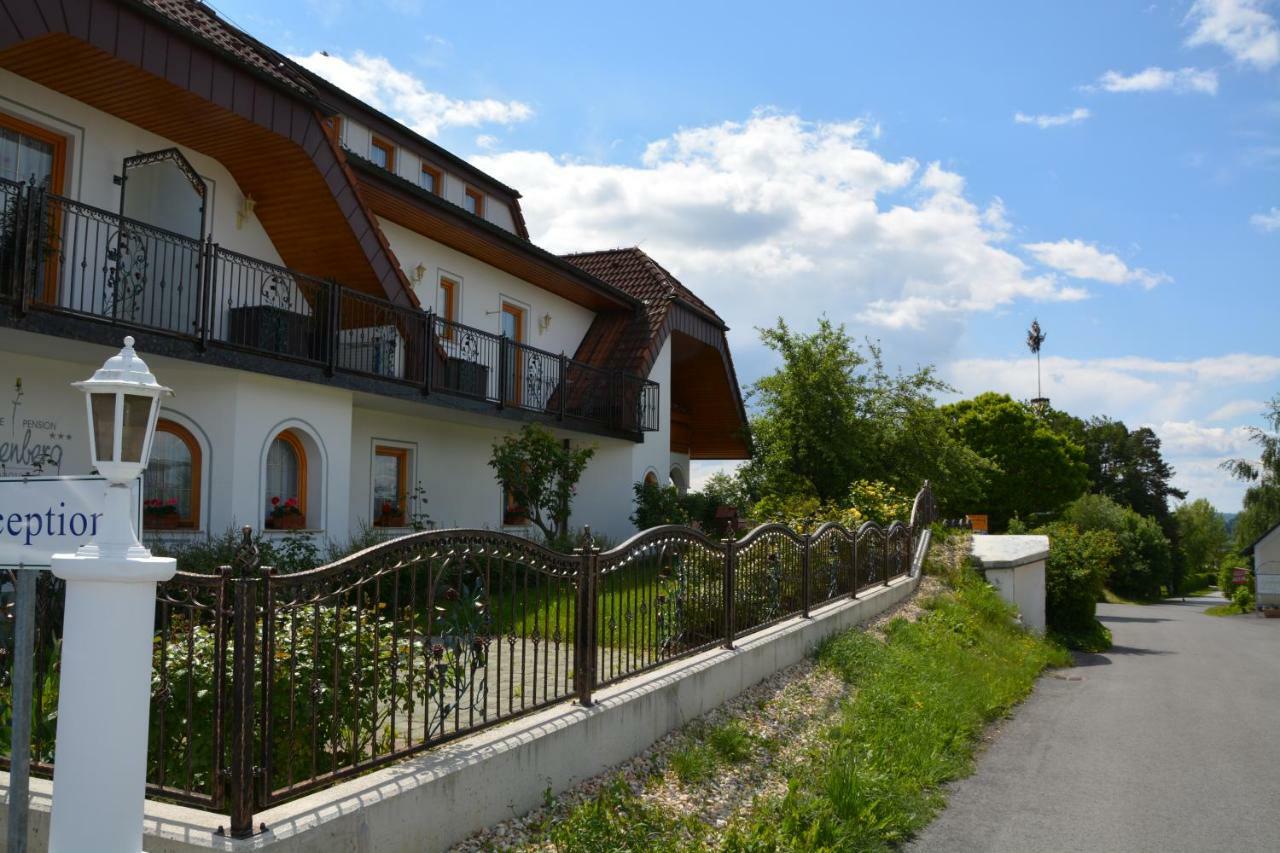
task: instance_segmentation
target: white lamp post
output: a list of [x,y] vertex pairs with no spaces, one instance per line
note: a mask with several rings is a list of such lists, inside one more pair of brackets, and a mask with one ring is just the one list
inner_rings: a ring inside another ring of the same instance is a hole
[[73,554],[53,556],[52,572],[67,582],[61,661],[53,801],[49,847],[51,853],[140,853],[142,840],[156,582],[172,578],[177,567],[174,559],[155,557],[139,542],[131,520],[130,485],[147,467],[161,398],[173,392],[160,385],[133,349],[133,337],[125,337],[125,346],[88,380],[74,384],[86,394],[93,464],[108,481],[102,513],[93,515],[90,542]]

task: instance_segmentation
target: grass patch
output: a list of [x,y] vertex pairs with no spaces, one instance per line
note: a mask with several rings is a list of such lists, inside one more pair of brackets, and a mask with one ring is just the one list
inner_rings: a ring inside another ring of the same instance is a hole
[[1252,605],[1247,609],[1241,607],[1233,601],[1228,603],[1211,606],[1205,609],[1204,613],[1211,616],[1225,616],[1240,615],[1253,612]]
[[555,821],[546,834],[546,840],[562,853],[610,853],[628,851],[651,853],[655,850],[699,850],[707,828],[691,818],[672,816],[662,809],[644,802],[621,777],[616,777],[596,796],[573,809],[562,819]]
[[1134,599],[1126,598],[1121,596],[1109,589],[1104,588],[1103,593],[1103,601],[1109,604],[1113,604],[1143,606],[1151,604],[1155,600]]
[[714,727],[693,727],[680,747],[672,752],[669,759],[670,767],[682,784],[693,785],[710,778],[722,765],[743,763],[751,757],[760,741],[751,735],[740,720],[730,719]]
[[1052,641],[1066,648],[1092,653],[1101,653],[1111,648],[1113,640],[1110,629],[1095,619],[1089,630],[1073,633],[1067,633],[1050,629],[1049,635]]
[[954,589],[924,604],[928,610],[917,622],[891,621],[884,644],[863,632],[849,632],[825,644],[818,657],[857,689],[822,744],[792,776],[787,796],[764,805],[726,840],[725,849],[812,850],[881,850],[902,843],[928,823],[943,803],[940,785],[971,772],[974,747],[984,727],[1026,696],[1042,669],[1051,665],[1070,665],[1069,655],[1057,645],[1029,634],[1012,625],[1010,607],[971,573],[963,573]]

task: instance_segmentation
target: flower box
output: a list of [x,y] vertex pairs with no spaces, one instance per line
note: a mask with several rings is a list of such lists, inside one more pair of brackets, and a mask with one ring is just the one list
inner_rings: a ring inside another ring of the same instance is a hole
[[268,516],[266,520],[266,527],[269,529],[284,530],[296,530],[305,528],[305,517],[299,514],[287,514],[278,516]]
[[143,525],[145,530],[167,530],[176,529],[182,521],[176,513],[149,513],[144,516],[144,523]]

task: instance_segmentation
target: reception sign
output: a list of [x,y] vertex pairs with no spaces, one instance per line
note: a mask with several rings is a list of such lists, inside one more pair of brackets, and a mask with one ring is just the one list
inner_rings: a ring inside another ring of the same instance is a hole
[[[95,476],[72,476],[52,477],[32,476],[0,478],[0,568],[48,568],[53,554],[73,552],[95,536],[100,523],[106,479]],[[142,482],[136,480],[131,486],[134,530],[140,530]]]

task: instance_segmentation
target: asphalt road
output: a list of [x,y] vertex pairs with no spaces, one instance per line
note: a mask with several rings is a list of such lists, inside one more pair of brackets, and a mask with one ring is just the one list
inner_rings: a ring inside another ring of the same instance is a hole
[[1205,616],[1203,609],[1221,599],[1199,599],[1146,606],[1099,605],[1099,617],[1113,631],[1114,648],[1102,655],[1078,655],[1076,668],[1052,671],[995,734],[974,775],[951,786],[947,810],[907,849],[915,853],[1125,851],[1280,851],[1280,619]]

